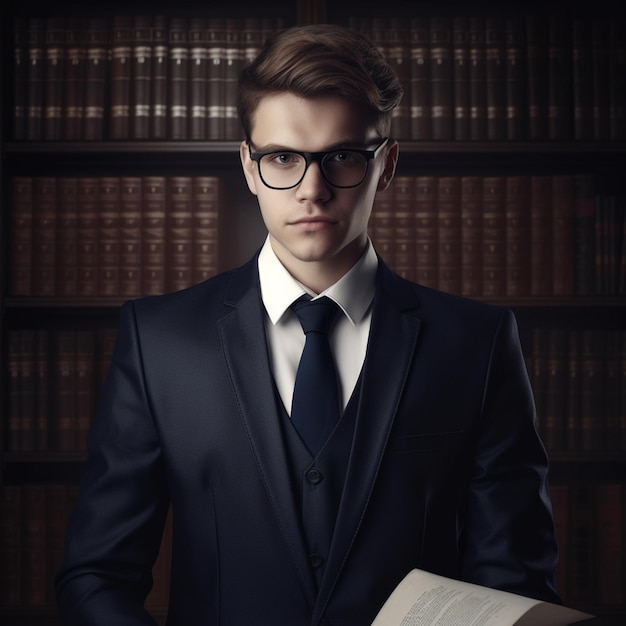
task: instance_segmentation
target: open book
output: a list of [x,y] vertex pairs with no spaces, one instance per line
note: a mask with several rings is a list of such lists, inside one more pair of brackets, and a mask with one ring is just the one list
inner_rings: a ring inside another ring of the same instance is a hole
[[594,616],[574,609],[521,596],[511,593],[444,577],[413,568],[394,590],[377,615],[371,626],[457,626],[461,624],[465,626],[567,626]]

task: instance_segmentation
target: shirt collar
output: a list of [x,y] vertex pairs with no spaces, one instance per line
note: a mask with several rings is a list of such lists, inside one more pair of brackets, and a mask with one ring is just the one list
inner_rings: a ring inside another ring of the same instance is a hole
[[[374,296],[378,260],[371,241],[368,240],[367,249],[353,267],[336,282],[318,296],[327,296],[336,302],[353,325],[359,323],[369,308]],[[273,250],[268,236],[258,257],[258,265],[262,299],[272,325],[276,325],[293,302],[303,295],[308,294],[313,297],[317,296],[294,278],[281,263]]]

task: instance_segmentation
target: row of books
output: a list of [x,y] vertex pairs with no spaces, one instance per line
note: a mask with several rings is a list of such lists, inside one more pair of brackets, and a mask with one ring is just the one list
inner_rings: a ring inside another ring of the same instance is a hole
[[388,190],[377,195],[370,223],[370,233],[377,250],[399,274],[427,286],[466,296],[503,297],[597,295],[626,295],[626,200],[623,195],[598,188],[593,175],[573,174],[569,175],[512,175],[396,176]]
[[12,182],[12,206],[10,232],[10,294],[16,296],[51,296],[68,297],[115,296],[128,297],[161,293],[181,289],[212,276],[218,271],[220,240],[220,208],[223,201],[220,178],[208,176],[143,176],[43,177],[13,177]]
[[[109,365],[116,333],[116,329],[83,330],[29,328],[8,330],[7,442],[7,451],[85,451],[86,434],[95,410],[98,394]],[[626,451],[626,330],[570,329],[538,326],[532,330],[528,345],[524,345],[527,366],[535,395],[540,433],[549,451]]]
[[557,589],[566,605],[583,608],[602,606],[605,611],[620,611],[626,600],[626,486],[621,483],[586,483],[554,484],[550,487],[559,549],[559,561],[557,569]]
[[116,328],[103,328],[96,330],[84,330],[29,328],[10,330],[7,334],[7,358],[8,374],[6,417],[6,449],[10,452],[50,451],[71,452],[85,452],[87,433],[95,412],[98,395],[108,369],[117,332]]
[[[64,483],[56,483],[7,485],[0,487],[0,608],[53,607],[55,603],[54,590],[54,579],[62,560],[63,544],[69,518],[78,496],[78,485]],[[154,585],[146,600],[146,608],[151,609],[161,609],[167,606],[169,591],[169,579],[171,540],[171,515],[167,520],[162,549],[153,569]]]
[[[626,22],[620,20],[572,18],[561,16],[476,17],[349,18],[349,25],[370,37],[397,70],[406,91],[402,103],[395,113],[392,130],[395,137],[418,140],[622,140],[626,138]],[[281,19],[176,17],[142,15],[107,18],[19,18],[15,24],[14,140],[157,139],[180,140],[237,140],[241,135],[236,110],[236,80],[242,67],[255,57],[268,34],[284,25]]]
[[80,17],[17,18],[14,27],[15,53],[13,139],[18,140],[99,140],[108,139],[213,140],[238,139],[241,133],[236,108],[236,91],[238,76],[244,64],[257,55],[266,36],[282,25],[282,18],[238,18],[228,19],[197,17],[191,18],[144,15],[119,15],[112,18]]
[[[612,483],[552,485],[551,492],[560,556],[557,572],[557,588],[566,605],[581,607],[601,605],[608,607],[623,605],[626,580],[626,486]],[[68,519],[77,497],[77,487],[69,484],[27,484],[0,486],[0,607],[37,607],[52,606],[54,602],[53,587],[54,576],[61,561],[63,539]],[[153,569],[154,585],[146,601],[147,608],[166,608],[168,600],[171,558],[172,517],[170,513],[166,524],[160,553]]]
[[532,329],[530,345],[525,346],[526,361],[536,401],[539,430],[548,451],[626,451],[626,330],[574,329],[550,327],[538,327]]
[[405,87],[405,98],[396,113],[394,136],[419,140],[615,140],[626,139],[626,21],[603,18],[570,17],[556,13],[552,16],[531,15],[526,17],[478,16],[434,17],[350,18],[349,25],[370,37],[394,66]]

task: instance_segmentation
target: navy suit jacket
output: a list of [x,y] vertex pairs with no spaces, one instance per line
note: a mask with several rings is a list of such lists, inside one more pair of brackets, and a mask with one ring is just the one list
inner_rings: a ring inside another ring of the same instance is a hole
[[91,432],[79,500],[68,529],[65,558],[57,579],[58,606],[65,624],[120,626],[153,623],[142,607],[169,503],[174,517],[173,559],[169,624],[180,626],[303,626],[307,625],[367,626],[402,576],[414,567],[558,603],[553,578],[557,553],[547,482],[547,459],[536,431],[534,404],[514,318],[510,310],[435,291],[403,280],[380,261],[357,420],[343,494],[321,584],[315,582],[288,473],[264,329],[256,256],[248,264],[179,293],[135,300],[124,304],[114,355]]

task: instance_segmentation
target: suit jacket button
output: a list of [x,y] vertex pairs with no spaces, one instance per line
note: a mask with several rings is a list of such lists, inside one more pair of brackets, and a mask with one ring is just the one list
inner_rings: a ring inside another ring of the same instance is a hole
[[309,556],[311,566],[314,568],[317,568],[321,566],[323,562],[323,559],[319,554],[315,553],[311,553]]
[[319,470],[314,468],[307,471],[306,476],[308,482],[315,485],[319,483],[323,480],[324,476]]

